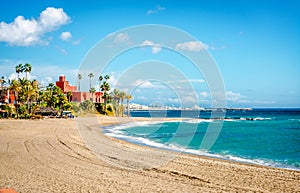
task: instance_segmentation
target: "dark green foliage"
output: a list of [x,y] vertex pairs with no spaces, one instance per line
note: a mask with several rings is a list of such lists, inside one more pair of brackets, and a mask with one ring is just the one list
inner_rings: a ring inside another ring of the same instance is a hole
[[96,110],[94,103],[89,100],[87,100],[85,101],[81,103],[80,102],[79,109],[87,112],[95,112]]

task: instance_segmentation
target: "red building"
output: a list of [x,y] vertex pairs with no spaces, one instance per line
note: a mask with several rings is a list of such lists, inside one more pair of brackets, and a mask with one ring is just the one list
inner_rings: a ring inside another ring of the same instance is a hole
[[64,76],[59,76],[59,81],[56,81],[56,86],[57,86],[65,93],[69,91],[73,92],[77,90],[77,87],[76,86],[72,86],[68,84],[70,83],[67,81],[66,82],[66,77]]
[[68,81],[66,81],[66,77],[64,76],[59,76],[59,81],[56,81],[56,86],[58,86],[65,94],[69,91],[73,92],[72,93],[71,100],[73,102],[82,102],[86,100],[90,100],[94,102],[95,103],[102,103],[104,102],[103,97],[102,99],[103,93],[101,92],[96,92],[94,93],[77,91],[77,87],[75,86],[70,85]]
[[6,89],[2,89],[1,91],[0,89],[0,103],[9,104],[14,104],[16,103],[15,99],[14,94],[11,90]]

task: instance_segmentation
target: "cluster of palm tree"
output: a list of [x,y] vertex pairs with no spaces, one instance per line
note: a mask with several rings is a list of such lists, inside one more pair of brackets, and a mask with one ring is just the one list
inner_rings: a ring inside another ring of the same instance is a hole
[[16,110],[17,118],[20,112],[21,115],[30,115],[32,111],[34,105],[37,100],[38,100],[39,94],[38,82],[35,80],[31,81],[23,78],[19,78],[18,80],[12,80],[8,90],[10,90],[14,93]]
[[70,92],[67,93],[67,96],[64,94],[60,88],[52,83],[48,83],[50,84],[46,87],[46,90],[40,92],[40,104],[41,102],[42,106],[51,107],[52,109],[61,110],[67,110],[71,109],[71,106],[69,102],[70,100]]
[[[129,115],[129,103],[132,98],[132,95],[126,93],[115,88],[112,92],[109,92],[111,87],[108,81],[110,78],[109,74],[104,76],[104,78],[101,74],[98,78],[99,84],[99,92],[101,91],[103,92],[104,108],[103,112],[106,114],[107,110],[107,104],[111,102],[112,102],[113,107],[115,112],[117,116],[124,115],[124,107],[123,103],[126,98],[127,102],[127,115]],[[96,90],[92,85],[92,79],[94,78],[94,74],[89,72],[88,76],[90,80],[89,83],[89,92],[91,92],[93,97],[93,95],[96,91]],[[80,91],[80,80],[81,80],[83,76],[79,73],[77,77],[78,79],[78,87]]]
[[[16,114],[19,119],[19,115],[26,118],[31,116],[35,109],[42,106],[46,107],[50,107],[53,109],[60,110],[64,109],[65,110],[72,108],[68,101],[67,97],[64,94],[59,87],[56,86],[51,82],[44,91],[40,89],[39,84],[37,80],[28,80],[28,76],[32,69],[31,64],[26,64],[24,65],[20,64],[15,67],[19,79],[15,79],[11,81],[10,80],[10,84],[8,88],[13,94],[15,99],[14,104],[16,108]],[[20,73],[22,73],[25,72],[26,74],[25,78],[20,78]]]
[[20,78],[20,73],[21,73],[25,72],[26,74],[26,79],[28,79],[28,76],[32,69],[32,68],[31,64],[27,63],[26,64],[22,65],[24,64],[20,64],[15,67],[16,71],[16,72],[18,75],[18,81]]
[[[104,113],[106,114],[107,107],[107,103],[108,103],[110,98],[108,92],[110,90],[110,86],[108,82],[108,81],[110,78],[110,76],[109,75],[105,75],[104,78],[101,74],[98,78],[99,82],[99,91],[101,91],[103,92],[104,106]],[[96,92],[96,88],[92,87],[92,78],[94,78],[94,74],[93,73],[89,73],[88,76],[90,80],[89,83],[89,92],[92,93],[92,99],[94,94]],[[78,79],[78,86],[80,92],[80,80],[84,77],[80,74],[79,73],[77,77]]]
[[127,104],[127,114],[129,117],[129,103],[132,98],[132,95],[128,94],[126,94],[126,92],[120,90],[115,88],[110,94],[111,94],[112,101],[114,108],[114,110],[116,114],[116,116],[120,116],[120,114],[123,118],[124,112],[124,101],[126,98]]

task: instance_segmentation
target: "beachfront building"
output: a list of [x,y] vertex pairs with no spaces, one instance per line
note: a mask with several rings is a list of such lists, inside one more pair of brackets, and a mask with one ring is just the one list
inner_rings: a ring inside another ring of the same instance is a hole
[[1,88],[0,91],[0,104],[13,104],[15,103],[15,99],[14,95],[12,91],[6,88]]
[[76,86],[74,86],[70,85],[65,76],[61,75],[60,77],[59,75],[59,79],[60,80],[56,81],[56,86],[58,86],[66,95],[69,91],[73,94],[72,95],[70,99],[71,102],[82,102],[86,100],[90,100],[95,103],[104,103],[104,99],[102,98],[103,94],[102,92],[97,92],[93,93],[89,92],[84,92],[78,91]]

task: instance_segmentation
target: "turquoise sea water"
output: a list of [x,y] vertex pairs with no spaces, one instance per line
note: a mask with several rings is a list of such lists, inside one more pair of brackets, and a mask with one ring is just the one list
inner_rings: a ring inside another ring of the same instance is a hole
[[[243,162],[300,170],[300,109],[253,109],[255,110],[243,111],[241,110],[227,111],[224,119],[210,119],[208,111],[203,112],[185,113],[186,119],[182,121],[160,122],[147,122],[116,126],[105,128],[104,132],[108,135],[121,139],[140,144],[177,151],[183,151],[190,153]],[[216,134],[216,130],[209,130],[208,125],[223,124],[219,134],[211,147],[207,148],[201,146],[204,136],[211,133]],[[178,111],[152,112],[152,114],[168,117],[178,117]],[[151,112],[143,111],[132,112],[132,116],[149,116]]]

